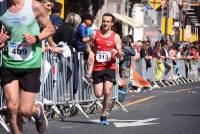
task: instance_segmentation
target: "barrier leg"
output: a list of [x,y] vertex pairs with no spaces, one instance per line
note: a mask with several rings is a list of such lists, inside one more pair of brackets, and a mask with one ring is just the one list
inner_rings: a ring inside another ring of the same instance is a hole
[[52,108],[59,116],[62,120],[63,121],[65,121],[64,117],[61,113],[60,111],[55,104],[51,106],[51,110]]
[[92,104],[90,104],[89,108],[86,112],[86,113],[90,111],[93,111],[95,107],[99,107],[101,110],[103,107],[100,99],[96,99],[93,103],[92,101]]
[[128,110],[116,99],[115,98],[114,103],[116,104],[123,110],[121,111],[128,112]]
[[165,87],[166,87],[166,86],[161,79],[159,82],[160,83]]
[[7,132],[11,132],[10,131],[8,127],[3,119],[1,115],[0,116],[0,123]]
[[166,82],[168,86],[172,86],[167,80]]
[[89,118],[89,116],[87,116],[87,115],[82,108],[79,103],[75,103],[74,106],[87,118]]
[[156,83],[158,82],[154,81],[152,86],[155,88],[160,88],[160,86]]

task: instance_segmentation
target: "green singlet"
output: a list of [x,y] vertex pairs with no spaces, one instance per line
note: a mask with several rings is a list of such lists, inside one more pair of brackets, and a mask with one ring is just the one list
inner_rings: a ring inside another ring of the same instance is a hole
[[41,66],[42,53],[41,50],[41,43],[33,44],[35,45],[30,45],[25,42],[23,38],[23,34],[38,35],[39,35],[40,31],[39,25],[33,12],[32,7],[32,0],[24,0],[24,5],[21,11],[14,13],[7,10],[1,17],[0,15],[0,21],[2,21],[6,26],[11,35],[11,37],[7,43],[3,53],[2,62],[4,67],[8,68],[29,69],[40,68]]

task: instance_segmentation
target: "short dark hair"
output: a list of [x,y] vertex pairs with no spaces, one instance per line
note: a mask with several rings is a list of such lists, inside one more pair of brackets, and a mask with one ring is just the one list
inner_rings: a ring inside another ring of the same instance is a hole
[[52,9],[52,13],[60,13],[62,8],[62,4],[58,2],[55,2],[53,5]]
[[86,12],[85,12],[81,14],[81,18],[82,22],[83,22],[88,19],[91,20],[95,19],[94,18],[90,13]]
[[115,20],[114,16],[110,13],[106,13],[102,15],[104,16],[102,17],[106,16],[110,16],[112,19],[113,24],[115,21]]

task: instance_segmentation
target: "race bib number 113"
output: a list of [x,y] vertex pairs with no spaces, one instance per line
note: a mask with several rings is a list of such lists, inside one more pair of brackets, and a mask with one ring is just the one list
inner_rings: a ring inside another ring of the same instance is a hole
[[107,62],[111,61],[111,52],[107,51],[97,51],[96,56],[96,60],[99,62]]

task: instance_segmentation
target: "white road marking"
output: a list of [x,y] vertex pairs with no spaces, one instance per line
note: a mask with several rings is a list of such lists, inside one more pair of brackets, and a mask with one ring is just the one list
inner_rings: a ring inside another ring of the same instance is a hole
[[[129,127],[134,126],[132,127],[136,126],[140,126],[151,125],[160,124],[158,123],[149,123],[152,121],[160,119],[158,118],[148,118],[150,119],[138,120],[124,120],[112,119],[108,119],[109,122],[114,122],[112,123],[116,126],[114,127]],[[92,122],[99,123],[99,120],[97,119],[93,120],[89,120]]]

